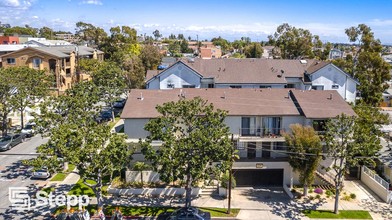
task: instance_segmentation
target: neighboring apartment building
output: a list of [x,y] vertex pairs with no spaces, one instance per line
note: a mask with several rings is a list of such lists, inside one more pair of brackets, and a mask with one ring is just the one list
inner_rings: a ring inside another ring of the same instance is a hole
[[71,87],[73,83],[89,79],[89,75],[81,73],[77,75],[77,63],[78,59],[94,59],[103,60],[103,52],[95,49],[83,46],[75,46],[40,47],[28,47],[0,56],[2,63],[2,67],[6,68],[16,66],[26,66],[40,70],[44,70],[49,74],[53,76],[53,84],[52,88],[55,89],[58,94],[62,94],[67,89]]
[[4,45],[13,44],[19,44],[19,37],[15,36],[0,36],[0,44]]
[[147,72],[146,79],[146,89],[153,89],[190,88],[292,88],[304,90],[329,90],[336,91],[348,102],[355,102],[357,92],[356,87],[358,83],[357,81],[330,62],[326,62],[313,60],[295,60],[273,59],[205,59],[193,58],[195,59],[180,60],[168,68],[162,71],[152,70]]
[[213,46],[215,47],[207,48],[200,48],[200,58],[205,59],[219,58],[223,57],[222,56],[221,48]]
[[[182,98],[191,99],[195,97],[200,97],[213,104],[215,108],[229,111],[225,121],[233,135],[240,158],[234,163],[233,168],[238,186],[264,185],[275,186],[298,184],[298,176],[288,163],[288,156],[284,152],[286,148],[285,140],[281,133],[290,131],[290,125],[296,123],[314,127],[316,131],[323,132],[325,121],[343,113],[350,115],[355,115],[354,111],[340,96],[337,91],[328,91],[277,89],[233,89],[229,88],[221,89],[197,89],[148,90],[131,90],[128,99],[121,116],[124,120],[124,133],[127,134],[130,142],[138,142],[139,138],[144,139],[150,134],[143,128],[150,119],[160,116],[155,107],[171,101],[176,101]],[[134,160],[144,160],[143,156],[138,151],[134,156]]]

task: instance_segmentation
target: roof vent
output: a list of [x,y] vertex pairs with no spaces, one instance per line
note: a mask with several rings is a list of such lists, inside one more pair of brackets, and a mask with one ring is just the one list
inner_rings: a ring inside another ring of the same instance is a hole
[[332,100],[333,98],[333,96],[331,92],[330,95],[328,99]]
[[136,98],[140,100],[144,100],[144,98],[142,92],[140,93],[140,97]]
[[221,96],[222,99],[226,99],[226,92],[224,91],[222,98]]
[[188,63],[194,63],[195,61],[195,59],[193,58],[188,58]]
[[300,60],[300,63],[303,64],[307,64],[307,60]]

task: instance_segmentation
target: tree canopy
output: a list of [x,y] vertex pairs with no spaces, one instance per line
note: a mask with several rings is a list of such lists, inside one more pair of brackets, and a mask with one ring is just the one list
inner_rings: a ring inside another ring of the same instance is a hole
[[284,135],[286,142],[288,145],[289,159],[289,163],[293,169],[299,173],[299,179],[300,183],[304,185],[304,195],[307,196],[308,186],[312,186],[315,176],[315,172],[319,164],[321,157],[322,148],[321,141],[319,137],[312,127],[309,126],[305,127],[299,124],[294,124],[290,126],[292,133],[290,134],[288,133]]
[[[229,161],[231,157],[230,153],[232,144],[229,138],[229,128],[224,124],[224,120],[227,113],[223,110],[215,109],[212,104],[208,104],[199,97],[192,99],[181,99],[176,102],[169,102],[157,107],[157,111],[161,114],[158,118],[152,119],[145,125],[145,130],[149,132],[150,134],[145,141],[141,141],[142,151],[148,161],[152,162],[153,167],[160,175],[161,180],[168,183],[175,181],[185,180],[186,198],[186,207],[191,206],[191,188],[201,180],[210,178],[209,174],[212,168],[209,166],[209,162]],[[162,144],[158,150],[151,146],[152,140],[161,140]]]

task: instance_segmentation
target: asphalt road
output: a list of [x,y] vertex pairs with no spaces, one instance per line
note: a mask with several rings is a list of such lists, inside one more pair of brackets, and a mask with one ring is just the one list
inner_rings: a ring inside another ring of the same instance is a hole
[[[30,179],[31,172],[30,172],[29,168],[22,165],[21,162],[26,159],[30,159],[36,157],[36,148],[42,144],[46,143],[48,140],[47,138],[43,138],[39,135],[34,136],[34,137],[27,139],[22,143],[5,152],[0,152],[0,219],[18,219],[22,216],[28,213],[21,212],[17,212],[10,207],[11,203],[9,200],[9,187],[27,187],[44,182],[44,180],[36,180]],[[35,213],[32,210],[29,214]]]

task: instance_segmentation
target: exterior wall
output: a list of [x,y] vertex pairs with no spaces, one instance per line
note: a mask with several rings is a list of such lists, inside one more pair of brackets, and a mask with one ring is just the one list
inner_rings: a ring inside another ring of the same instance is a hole
[[239,134],[241,127],[241,117],[239,116],[227,116],[225,119],[225,123],[230,129],[230,133],[234,134],[235,135],[239,135]]
[[285,133],[286,132],[290,132],[290,125],[293,124],[299,124],[303,125],[305,121],[305,118],[302,116],[284,116],[286,117],[282,117],[282,122],[281,126]]
[[[201,77],[192,70],[181,63],[178,63],[166,70],[158,77],[157,78],[159,81],[159,88],[157,89],[171,89],[169,88],[168,88],[168,84],[172,84],[175,88],[181,88],[185,85],[194,85],[196,89],[197,88],[200,88],[200,81]],[[156,87],[156,83],[155,81],[152,85],[148,85],[149,90],[150,89],[155,89]]]
[[[284,171],[283,177],[284,179],[284,183],[282,184],[289,185],[295,184],[299,181],[297,179],[293,179],[295,178],[294,173],[291,167],[288,162],[263,162],[263,168],[260,169],[283,169]],[[261,163],[259,162],[235,162],[233,165],[233,169],[259,169],[257,168],[256,167],[256,163]]]
[[[330,64],[321,69],[315,73],[311,74],[312,86],[320,85],[324,85],[324,90],[336,90],[346,101],[351,102],[355,102],[356,90],[356,86],[355,81],[347,76],[334,66]],[[337,89],[332,88],[333,85],[338,85]]]
[[[373,176],[372,176],[365,172],[364,170],[368,168],[362,166],[361,171],[361,181],[367,186],[375,193],[385,202],[390,202],[392,192],[390,191],[378,182],[376,181],[374,177],[379,175],[373,174]],[[381,177],[377,177],[380,179],[381,179]]]
[[142,139],[147,137],[148,133],[148,132],[144,130],[144,128],[145,124],[150,120],[148,119],[125,119],[124,122],[124,133],[128,135],[128,138],[135,139],[142,138]]
[[0,44],[19,44],[19,37],[11,36],[0,36]]

